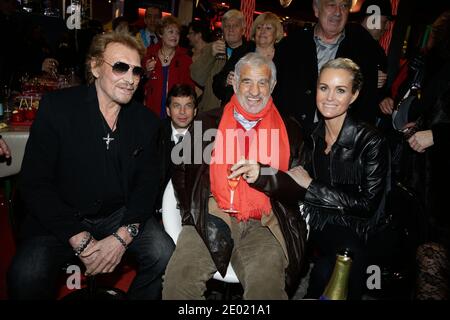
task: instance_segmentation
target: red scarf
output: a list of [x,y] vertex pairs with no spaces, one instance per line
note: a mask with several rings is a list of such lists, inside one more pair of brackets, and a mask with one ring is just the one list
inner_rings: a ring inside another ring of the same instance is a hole
[[[227,170],[228,164],[234,164],[243,156],[249,160],[254,160],[280,170],[288,171],[290,151],[288,136],[284,123],[275,106],[270,98],[263,110],[257,114],[248,113],[240,104],[237,98],[234,94],[232,99],[225,107],[219,126],[214,146],[210,168],[210,175],[211,191],[220,209],[230,208],[230,191],[227,178]],[[239,212],[233,215],[239,220],[246,220],[250,218],[261,219],[263,214],[269,214],[271,210],[270,199],[263,193],[249,186],[245,180],[241,178],[235,191],[233,205]],[[234,117],[234,110],[250,121],[260,121],[251,129],[247,132]]]

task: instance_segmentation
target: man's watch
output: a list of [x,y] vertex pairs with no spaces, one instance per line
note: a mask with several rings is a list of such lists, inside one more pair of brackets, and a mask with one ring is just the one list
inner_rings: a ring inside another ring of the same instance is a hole
[[137,236],[139,232],[139,228],[134,224],[128,224],[130,225],[126,225],[125,227],[127,231],[133,238]]

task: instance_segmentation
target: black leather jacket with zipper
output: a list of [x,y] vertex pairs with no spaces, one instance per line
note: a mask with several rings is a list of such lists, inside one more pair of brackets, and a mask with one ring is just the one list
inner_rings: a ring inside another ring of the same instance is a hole
[[316,147],[319,139],[325,139],[325,124],[323,119],[318,125],[311,135],[310,140],[306,143],[301,162],[313,180],[305,193],[303,203],[304,214],[309,214],[309,225],[314,229],[320,229],[328,223],[350,227],[365,240],[371,232],[375,231],[378,225],[383,221],[386,197],[390,187],[390,155],[387,141],[377,130],[364,123],[355,121],[348,114],[344,121],[343,126],[330,152],[330,167],[329,171],[331,186],[317,180],[317,167],[314,161],[316,152],[321,152]]

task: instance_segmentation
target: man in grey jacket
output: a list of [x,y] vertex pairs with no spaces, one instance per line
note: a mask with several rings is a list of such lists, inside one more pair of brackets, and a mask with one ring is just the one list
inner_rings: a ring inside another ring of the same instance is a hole
[[[243,42],[242,37],[244,33],[245,22],[244,17],[241,11],[235,9],[231,9],[224,14],[222,18],[222,24],[224,39],[219,39],[207,45],[203,50],[200,56],[194,61],[190,67],[191,77],[196,83],[204,88],[202,97],[198,107],[200,112],[209,110],[220,107],[221,103],[219,99],[213,94],[212,85],[214,75],[221,71],[227,59],[231,56],[232,50],[242,45]],[[217,56],[223,54],[228,58],[222,59]]]

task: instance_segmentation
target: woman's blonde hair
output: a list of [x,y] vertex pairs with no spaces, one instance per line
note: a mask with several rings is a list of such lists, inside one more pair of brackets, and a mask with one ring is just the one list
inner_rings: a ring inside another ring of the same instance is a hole
[[163,33],[166,28],[172,25],[175,25],[180,32],[181,28],[181,25],[177,18],[173,16],[166,16],[164,17],[163,17],[157,27],[157,32],[159,36],[162,36]]
[[259,25],[264,24],[268,24],[272,25],[275,31],[275,41],[276,43],[280,41],[283,37],[284,36],[284,32],[283,27],[278,16],[275,14],[271,12],[266,12],[259,15],[258,16],[254,21],[252,25],[251,38],[253,41],[255,38],[256,30]]
[[340,69],[348,71],[352,77],[352,93],[354,93],[361,90],[363,83],[363,75],[359,66],[355,62],[350,59],[346,58],[338,58],[331,60],[324,64],[320,70],[319,77],[320,81],[320,76],[325,69]]
[[145,48],[141,42],[128,32],[124,30],[118,31],[113,31],[96,35],[92,41],[87,55],[85,64],[86,68],[86,79],[89,84],[94,82],[95,78],[92,73],[91,66],[91,62],[95,61],[96,65],[101,65],[103,62],[104,53],[108,44],[113,43],[118,43],[123,45],[129,48],[137,51],[142,61],[145,54]]

